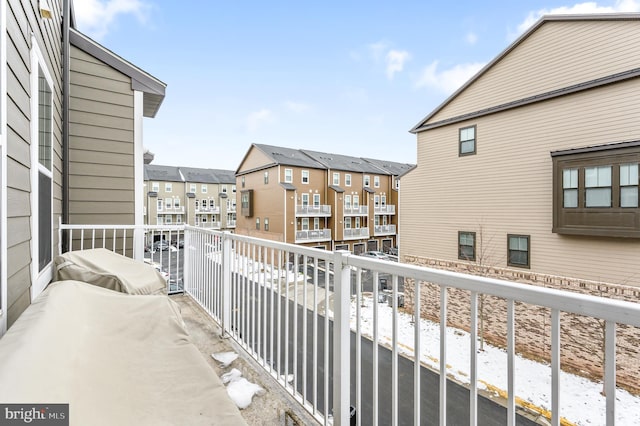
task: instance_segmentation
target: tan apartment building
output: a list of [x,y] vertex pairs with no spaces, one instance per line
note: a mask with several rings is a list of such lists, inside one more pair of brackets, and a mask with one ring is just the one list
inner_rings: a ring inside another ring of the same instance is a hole
[[343,249],[358,253],[370,250],[387,250],[396,245],[397,224],[396,211],[398,176],[410,169],[412,165],[297,149],[259,144],[252,144],[236,172],[240,209],[236,232],[242,234],[331,250]]
[[236,196],[235,171],[225,170],[167,166],[148,164],[145,167],[145,190],[147,195],[145,206],[145,223],[153,225],[172,224],[186,224],[219,230],[234,230],[236,221]]
[[[405,262],[482,275],[529,284],[637,302],[640,298],[640,210],[639,206],[640,122],[640,14],[614,15],[548,16],[541,19],[411,130],[417,135],[417,167],[403,177],[400,205],[400,257]],[[563,320],[562,366],[601,378],[603,326],[592,319],[567,315]],[[530,305],[516,306],[517,352],[537,358],[550,359],[550,311]],[[637,389],[637,341],[640,331],[630,328],[618,331],[618,382]],[[483,335],[494,344],[505,345],[507,305],[504,300],[485,295],[478,315],[484,322]],[[449,291],[447,323],[467,329],[470,325],[469,292]],[[439,288],[425,284],[421,293],[421,316],[438,317]],[[413,307],[414,282],[404,282],[407,308]]]
[[[40,294],[53,277],[53,259],[59,254],[58,223],[85,224],[143,224],[143,119],[155,117],[164,98],[166,84],[75,29],[73,2],[14,1],[0,1],[0,336]],[[61,241],[63,251],[68,241]]]

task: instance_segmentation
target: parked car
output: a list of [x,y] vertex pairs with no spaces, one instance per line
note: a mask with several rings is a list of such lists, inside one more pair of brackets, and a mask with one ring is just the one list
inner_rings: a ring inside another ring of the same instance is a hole
[[170,245],[168,244],[166,240],[159,240],[155,242],[154,242],[152,248],[153,246],[153,250],[158,251],[158,250],[165,251],[169,249]]
[[177,248],[183,248],[184,246],[184,239],[181,239],[177,240],[173,240],[171,243],[171,245]]
[[368,251],[363,253],[362,252],[361,256],[373,258],[381,260],[389,260],[389,258],[385,253],[378,251]]
[[388,254],[394,256],[398,256],[398,248],[396,247],[392,247],[388,249]]

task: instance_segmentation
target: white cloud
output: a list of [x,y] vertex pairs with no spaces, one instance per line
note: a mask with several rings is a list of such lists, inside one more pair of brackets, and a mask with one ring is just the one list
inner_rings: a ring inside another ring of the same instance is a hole
[[82,0],[74,2],[75,17],[78,23],[78,28],[83,32],[98,40],[102,39],[107,34],[118,15],[129,14],[133,15],[142,23],[146,23],[151,6],[142,0]]
[[571,6],[565,6],[549,9],[542,9],[530,12],[524,21],[519,24],[517,28],[517,33],[510,35],[514,38],[523,33],[535,23],[538,19],[544,15],[557,14],[581,14],[604,13],[633,12],[640,12],[640,1],[636,0],[617,0],[613,6],[602,6],[595,2],[590,2],[578,3]]
[[385,59],[386,63],[386,73],[389,80],[393,79],[394,74],[403,70],[405,62],[410,59],[410,55],[408,51],[391,50],[387,52]]
[[368,49],[372,57],[377,62],[381,61],[389,47],[388,43],[383,41],[379,41],[381,42],[373,43],[368,45]]
[[287,102],[284,102],[284,106],[289,110],[296,113],[303,113],[311,109],[311,106],[308,104],[300,102],[289,101],[285,101]]
[[452,93],[479,71],[485,64],[483,63],[474,63],[460,64],[456,65],[451,68],[443,70],[438,70],[438,61],[434,61],[423,70],[416,84],[417,87],[431,87],[446,93]]
[[473,32],[468,32],[465,38],[466,42],[470,45],[475,45],[478,39],[477,35]]
[[247,128],[248,132],[254,132],[256,131],[265,124],[273,123],[275,116],[271,110],[264,108],[260,110],[250,113],[246,120]]

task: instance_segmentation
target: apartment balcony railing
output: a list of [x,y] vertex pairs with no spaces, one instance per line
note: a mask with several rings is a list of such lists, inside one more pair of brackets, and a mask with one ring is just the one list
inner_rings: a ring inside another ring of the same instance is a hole
[[396,226],[395,224],[391,224],[389,225],[378,225],[374,226],[374,236],[388,235],[392,235],[396,234]]
[[236,226],[236,220],[227,220],[226,223],[227,228],[235,228]]
[[320,230],[302,230],[296,231],[295,238],[296,243],[312,242],[329,241],[331,240],[331,229],[322,229]]
[[219,221],[215,221],[211,222],[201,222],[195,226],[205,229],[213,229],[217,230],[221,229],[221,222]]
[[358,206],[344,206],[344,210],[343,211],[345,216],[367,216],[368,214],[368,206],[364,205],[365,206],[362,205]]
[[226,211],[229,213],[233,213],[237,211],[236,209],[237,209],[236,205],[227,205],[227,207]]
[[208,214],[219,214],[220,212],[220,208],[219,206],[211,207],[206,207],[200,206],[195,208],[195,213],[198,214],[203,214],[201,213]]
[[395,205],[391,205],[387,204],[388,205],[382,205],[374,206],[374,214],[381,215],[395,215],[396,212]]
[[296,208],[296,216],[299,217],[307,216],[324,217],[331,217],[331,205],[297,205]]
[[[291,396],[290,404],[299,404],[323,424],[350,425],[351,406],[355,407],[358,424],[421,424],[425,423],[478,425],[492,423],[514,425],[520,421],[518,401],[525,400],[534,380],[546,381],[543,376],[519,383],[531,367],[528,363],[517,364],[516,344],[518,305],[541,307],[549,311],[548,333],[539,337],[549,344],[549,379],[544,392],[549,394],[547,412],[549,425],[561,425],[561,414],[575,392],[561,384],[561,349],[567,351],[565,329],[560,323],[573,315],[591,318],[602,324],[603,376],[603,403],[601,424],[614,425],[618,416],[636,408],[615,402],[624,393],[616,385],[616,348],[628,345],[623,333],[631,328],[640,327],[640,304],[470,275],[369,258],[342,252],[332,252],[193,227],[149,227],[61,225],[59,242],[66,241],[74,250],[102,246],[127,254],[132,250],[136,258],[142,260],[144,242],[159,235],[184,235],[184,249],[159,253],[184,255],[176,265],[184,265],[184,290],[218,323],[223,334],[230,337]],[[493,414],[478,405],[494,404],[477,391],[486,381],[481,380],[478,322],[484,296],[493,296],[505,301],[505,327],[506,357],[499,371],[506,370],[506,404]],[[423,312],[421,293],[427,283],[433,283],[439,296],[436,310],[435,337],[426,340],[423,335],[424,320],[400,322],[406,315],[398,308],[402,300],[400,286],[412,281],[411,295],[413,312]],[[465,344],[454,346],[456,333],[449,333],[447,313],[460,307],[447,305],[450,292],[468,294],[469,334]],[[464,406],[452,399],[457,392],[447,392],[452,384],[446,375],[455,373],[446,366],[460,357],[462,353],[466,359],[469,373]],[[434,358],[435,383],[426,379],[424,350],[437,347]],[[383,276],[390,287],[388,307],[377,302],[383,294],[377,284]],[[374,285],[363,292],[367,277]],[[629,362],[636,366],[639,360],[636,354]]]
[[184,214],[184,210],[185,212],[184,206],[177,207],[173,207],[167,208],[166,206],[162,209],[158,209],[158,214]]
[[362,228],[352,228],[344,229],[343,232],[343,239],[348,240],[352,239],[356,239],[369,238],[370,234],[369,233],[369,229],[368,227],[364,227]]

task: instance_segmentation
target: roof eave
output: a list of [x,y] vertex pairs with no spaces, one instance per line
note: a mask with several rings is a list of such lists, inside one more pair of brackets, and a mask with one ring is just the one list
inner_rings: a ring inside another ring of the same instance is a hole
[[131,81],[132,90],[143,92],[143,116],[151,118],[155,117],[165,97],[166,84],[140,68],[73,28],[70,28],[70,43],[74,46],[102,61],[117,70],[130,77]]

